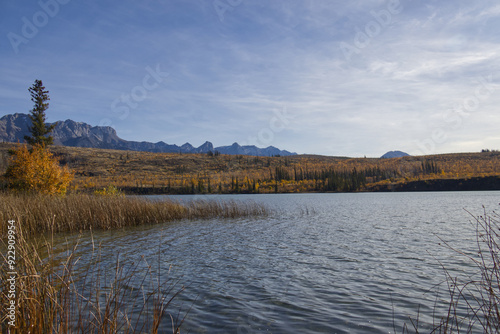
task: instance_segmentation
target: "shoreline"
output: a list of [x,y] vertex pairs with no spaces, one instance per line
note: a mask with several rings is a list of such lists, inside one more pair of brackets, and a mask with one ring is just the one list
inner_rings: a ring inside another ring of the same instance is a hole
[[362,193],[371,192],[375,193],[380,192],[435,192],[458,191],[500,191],[500,176],[486,176],[484,177],[478,177],[451,179],[432,179],[403,182],[398,182],[382,184],[368,185],[367,189],[363,189],[356,191],[312,191],[294,192],[288,191],[268,192],[257,192],[259,193],[241,191],[239,192],[224,192],[220,193],[216,192],[191,193],[170,191],[166,188],[152,187],[120,187],[120,190],[127,195],[212,195],[267,194],[287,194],[298,193],[302,194],[313,193]]

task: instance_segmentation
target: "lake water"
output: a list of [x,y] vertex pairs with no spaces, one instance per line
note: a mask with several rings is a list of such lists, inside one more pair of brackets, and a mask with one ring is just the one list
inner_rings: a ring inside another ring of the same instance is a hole
[[[94,233],[94,242],[102,244],[102,260],[113,267],[118,253],[121,259],[133,260],[142,255],[155,267],[160,264],[161,277],[177,280],[187,288],[168,310],[174,315],[180,307],[182,315],[191,307],[181,332],[198,333],[385,333],[401,332],[403,324],[418,315],[423,329],[430,328],[433,313],[443,311],[439,301],[448,297],[443,264],[452,275],[461,276],[473,274],[475,270],[463,257],[445,247],[442,240],[467,253],[473,254],[475,250],[475,227],[466,209],[475,215],[483,215],[483,204],[489,211],[499,209],[500,192],[436,192],[429,193],[282,194],[222,196],[169,196],[182,202],[203,198],[265,203],[271,212],[268,217],[221,220],[186,221],[138,228]],[[167,318],[161,332],[171,332]],[[83,240],[82,247],[90,247],[88,240]]]

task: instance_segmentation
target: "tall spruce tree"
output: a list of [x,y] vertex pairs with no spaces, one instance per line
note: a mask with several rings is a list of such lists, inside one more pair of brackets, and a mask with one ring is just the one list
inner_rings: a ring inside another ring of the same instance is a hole
[[56,124],[49,125],[48,127],[45,121],[46,117],[45,111],[48,109],[50,98],[48,96],[49,91],[46,90],[41,80],[35,80],[35,83],[28,89],[31,94],[31,99],[34,103],[34,106],[29,117],[31,118],[32,124],[29,129],[31,136],[25,136],[24,138],[28,144],[33,145],[42,145],[40,146],[51,145],[53,142],[53,137],[49,135],[54,128]]

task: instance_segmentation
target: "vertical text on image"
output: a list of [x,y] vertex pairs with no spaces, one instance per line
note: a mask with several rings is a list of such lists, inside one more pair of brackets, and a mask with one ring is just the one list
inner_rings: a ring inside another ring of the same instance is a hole
[[9,301],[6,310],[7,312],[6,317],[8,321],[9,326],[15,326],[16,314],[16,283],[17,273],[15,268],[16,262],[16,228],[14,220],[8,220],[8,229],[7,258],[7,262],[8,270],[7,275],[10,277],[5,280],[8,282],[8,287],[7,296]]

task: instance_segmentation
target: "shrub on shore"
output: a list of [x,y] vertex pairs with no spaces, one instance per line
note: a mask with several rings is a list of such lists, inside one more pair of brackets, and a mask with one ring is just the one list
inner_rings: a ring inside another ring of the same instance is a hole
[[72,172],[66,167],[61,167],[57,158],[56,159],[46,146],[36,144],[30,149],[25,145],[20,145],[15,149],[11,151],[12,156],[10,164],[6,171],[5,175],[9,188],[15,191],[23,192],[49,194],[65,194],[74,176]]
[[110,196],[122,196],[124,195],[122,191],[116,187],[112,185],[110,185],[101,189],[95,190],[94,193],[95,195]]

